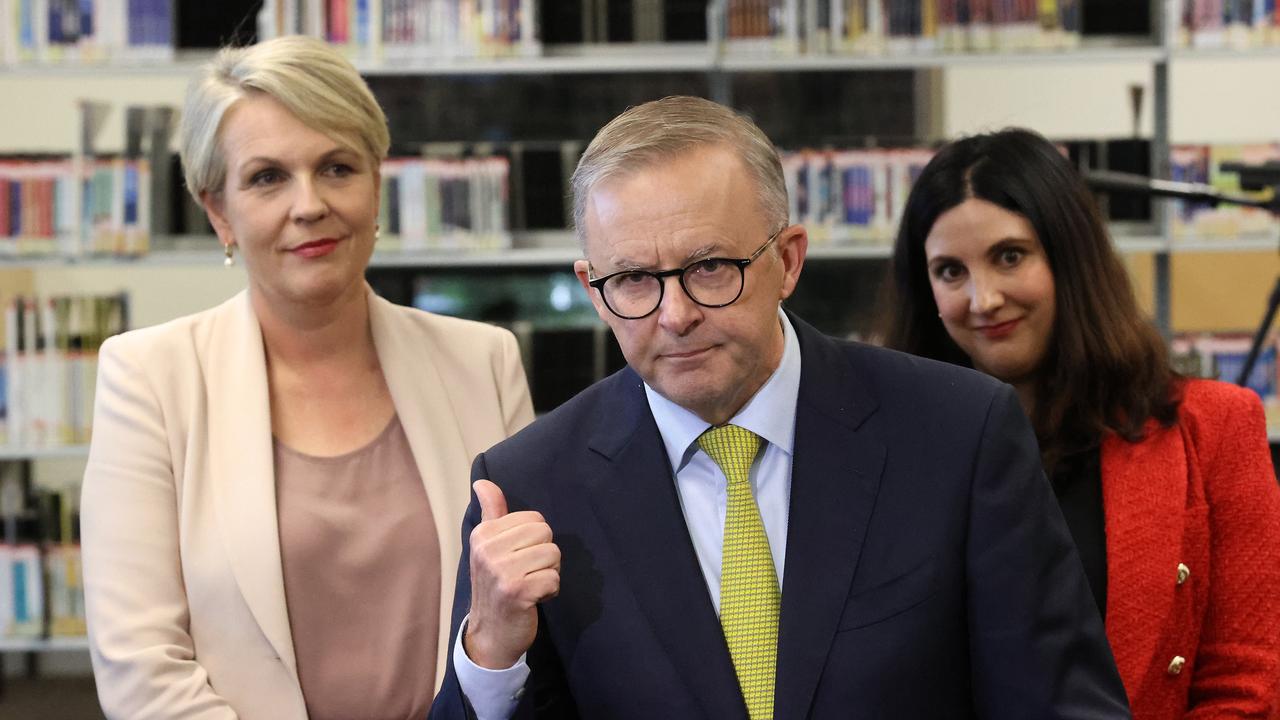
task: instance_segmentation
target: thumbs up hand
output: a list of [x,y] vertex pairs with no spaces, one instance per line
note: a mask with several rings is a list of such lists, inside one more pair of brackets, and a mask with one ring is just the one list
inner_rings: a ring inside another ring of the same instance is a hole
[[541,514],[535,511],[508,513],[506,499],[500,488],[489,480],[478,480],[472,486],[481,509],[481,521],[471,532],[470,543],[471,608],[463,643],[467,656],[478,666],[490,669],[510,668],[532,644],[537,630],[537,603],[554,596],[559,592],[561,551],[552,541],[552,531]]

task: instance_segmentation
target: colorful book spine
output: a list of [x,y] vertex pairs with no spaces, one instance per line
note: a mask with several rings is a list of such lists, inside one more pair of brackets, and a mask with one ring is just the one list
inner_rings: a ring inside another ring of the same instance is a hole
[[0,640],[51,638],[83,638],[86,633],[83,581],[79,535],[78,488],[75,482],[58,483],[59,489],[24,485],[15,473],[0,473],[0,625]]
[[899,149],[895,150],[806,150],[782,153],[782,164],[789,195],[791,221],[806,225],[812,244],[854,244],[887,246],[901,217],[911,186],[934,153],[928,149]]
[[536,0],[306,0],[290,3],[279,0],[265,4],[257,19],[260,37],[269,38],[288,33],[287,28],[298,27],[300,32],[317,36],[341,47],[353,58],[372,63],[401,62],[427,62],[486,57],[533,56],[542,52],[536,33]]
[[507,219],[509,215],[509,161],[501,156],[464,159],[391,158],[384,162],[382,170],[382,204],[379,210],[380,222],[384,230],[380,245],[384,250],[416,251],[443,249],[466,251],[508,248],[512,241]]
[[1174,37],[1181,46],[1202,49],[1214,49],[1223,48],[1242,49],[1280,45],[1280,15],[1277,11],[1277,0],[1182,0],[1183,4],[1178,15],[1181,27]]
[[[1251,196],[1261,200],[1267,196],[1265,192],[1250,192],[1243,190],[1236,174],[1221,171],[1221,164],[1234,161],[1248,165],[1260,165],[1280,161],[1280,143],[1253,143],[1247,144],[1185,145],[1172,147],[1170,153],[1171,180],[1210,184],[1225,194]],[[1275,236],[1274,218],[1264,210],[1225,204],[1215,207],[1206,204],[1173,201],[1172,233],[1175,240],[1213,241],[1246,238],[1270,238]]]
[[44,633],[44,593],[43,572],[39,548],[36,544],[25,543],[0,543],[0,581],[0,637],[15,639],[37,639]]
[[5,300],[5,345],[0,351],[4,388],[4,433],[0,443],[7,447],[38,448],[85,444],[89,438],[98,349],[106,338],[123,331],[127,321],[127,303],[123,295],[38,298],[15,297]]

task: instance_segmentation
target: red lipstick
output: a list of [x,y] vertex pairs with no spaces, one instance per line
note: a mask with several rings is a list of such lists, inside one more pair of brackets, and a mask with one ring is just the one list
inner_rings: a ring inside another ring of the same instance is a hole
[[290,250],[293,254],[307,258],[315,258],[324,256],[330,254],[336,247],[339,241],[338,239],[330,238],[325,238],[318,240],[312,241],[296,246]]
[[1015,330],[1021,321],[1021,318],[1012,320],[992,325],[989,325],[978,328],[979,332],[989,339],[1000,339],[1008,336]]

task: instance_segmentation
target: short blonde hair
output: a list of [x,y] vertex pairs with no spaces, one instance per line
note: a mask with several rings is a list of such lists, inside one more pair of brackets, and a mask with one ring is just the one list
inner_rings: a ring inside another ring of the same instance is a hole
[[386,117],[360,74],[340,52],[318,39],[301,36],[284,36],[242,48],[223,48],[210,63],[204,65],[188,87],[179,132],[180,152],[187,189],[198,202],[204,192],[218,193],[224,186],[227,170],[219,129],[226,112],[238,101],[259,92],[279,102],[304,124],[363,154],[376,166],[387,156],[390,140]]
[[687,96],[670,96],[630,108],[604,126],[588,146],[572,176],[574,225],[580,242],[585,246],[584,216],[588,195],[601,182],[648,167],[693,148],[721,145],[733,150],[755,181],[759,205],[770,225],[785,226],[790,216],[785,181],[778,153],[770,140],[751,120],[727,107],[705,99]]

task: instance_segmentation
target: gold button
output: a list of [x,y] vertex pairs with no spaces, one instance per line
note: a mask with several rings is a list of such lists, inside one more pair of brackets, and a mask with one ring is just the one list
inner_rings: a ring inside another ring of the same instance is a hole
[[1180,562],[1177,567],[1177,585],[1183,585],[1190,575],[1190,570],[1188,566]]
[[1181,656],[1175,656],[1171,661],[1167,669],[1167,673],[1172,676],[1179,675],[1182,671],[1186,662],[1185,658]]

